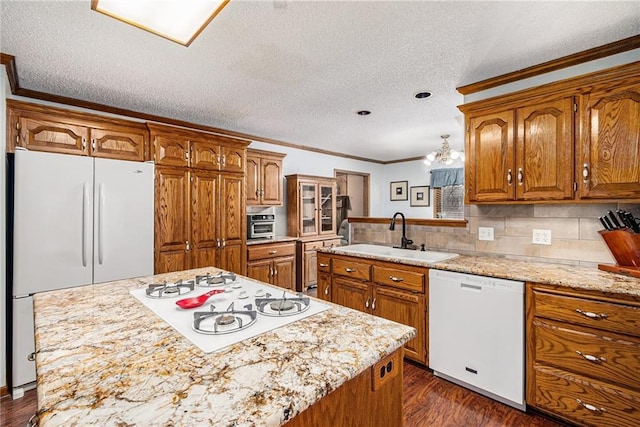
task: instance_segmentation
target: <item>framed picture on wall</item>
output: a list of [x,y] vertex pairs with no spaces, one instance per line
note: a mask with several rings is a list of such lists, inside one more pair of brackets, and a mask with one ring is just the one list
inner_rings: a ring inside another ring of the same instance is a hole
[[408,181],[398,181],[390,183],[390,201],[404,201],[408,200]]
[[430,206],[430,186],[412,186],[410,189],[410,206],[415,207],[426,207]]

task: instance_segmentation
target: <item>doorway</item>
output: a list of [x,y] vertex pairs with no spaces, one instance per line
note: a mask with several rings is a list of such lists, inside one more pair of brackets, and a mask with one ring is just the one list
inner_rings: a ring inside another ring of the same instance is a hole
[[335,169],[334,173],[337,183],[337,226],[339,227],[342,221],[348,217],[369,216],[369,185],[370,175],[366,173],[352,171],[340,170]]

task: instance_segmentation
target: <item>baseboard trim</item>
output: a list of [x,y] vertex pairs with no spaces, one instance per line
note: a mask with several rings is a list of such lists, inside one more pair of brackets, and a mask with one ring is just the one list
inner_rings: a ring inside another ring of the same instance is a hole
[[0,389],[0,398],[4,398],[4,397],[9,395],[8,388],[7,386],[1,386]]

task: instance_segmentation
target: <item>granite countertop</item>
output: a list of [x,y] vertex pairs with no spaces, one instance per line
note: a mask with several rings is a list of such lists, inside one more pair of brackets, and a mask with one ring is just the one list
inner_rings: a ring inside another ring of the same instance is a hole
[[461,256],[445,261],[433,263],[428,263],[418,260],[410,260],[394,258],[387,256],[341,252],[339,248],[323,248],[318,251],[363,258],[403,263],[408,265],[423,266],[436,269],[494,277],[528,282],[532,282],[563,286],[583,290],[599,291],[614,294],[620,294],[635,297],[640,297],[640,279],[624,275],[605,272],[593,267],[586,267],[540,262],[523,261],[501,257],[481,256]]
[[165,280],[170,282],[204,273],[216,273],[218,269],[208,268],[34,294],[38,410],[40,426],[89,424],[110,425],[145,425],[279,426],[406,343],[415,336],[415,329],[330,303],[328,310],[235,344],[215,353],[203,353],[130,294],[130,290]]
[[246,243],[247,245],[248,246],[264,244],[275,243],[292,242],[298,240],[298,238],[297,237],[285,236],[276,236],[272,239],[247,239]]

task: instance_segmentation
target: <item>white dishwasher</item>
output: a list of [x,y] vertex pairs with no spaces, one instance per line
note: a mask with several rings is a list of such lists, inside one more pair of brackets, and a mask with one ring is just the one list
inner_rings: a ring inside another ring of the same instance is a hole
[[431,269],[429,273],[429,366],[436,375],[521,410],[525,409],[524,392],[524,283],[501,279]]

